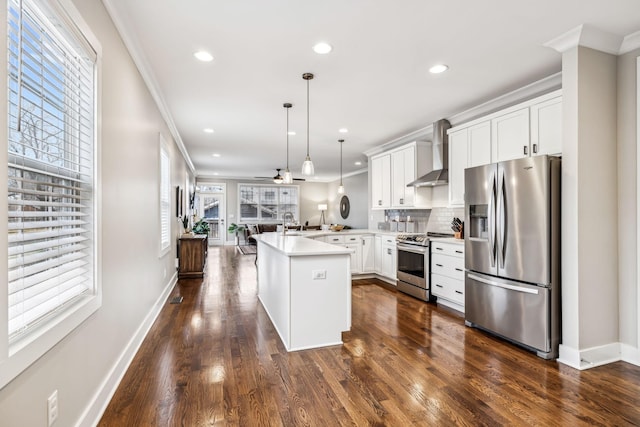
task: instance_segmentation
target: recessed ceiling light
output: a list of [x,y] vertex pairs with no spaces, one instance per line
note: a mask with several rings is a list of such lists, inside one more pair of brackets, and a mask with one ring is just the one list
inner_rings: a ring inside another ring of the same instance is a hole
[[214,153],[212,156],[218,158],[222,156],[218,153]]
[[316,44],[313,47],[314,52],[318,53],[319,54],[326,54],[332,51],[332,46],[329,44],[325,42],[320,42]]
[[206,128],[202,130],[204,131],[202,132],[209,133],[214,133],[214,129],[210,128]]
[[294,131],[290,131],[289,130],[288,135],[296,135],[296,132]]
[[441,73],[447,70],[448,70],[449,67],[447,65],[441,64],[437,64],[433,66],[428,70],[432,73],[435,74]]
[[361,161],[357,161],[354,163],[357,167],[358,166],[362,165],[362,162]]
[[340,128],[339,131],[339,133],[348,133],[348,129],[346,128]]
[[213,174],[214,176],[218,176],[220,174],[218,172],[214,172]]
[[194,56],[199,60],[205,62],[209,62],[213,60],[214,59],[212,55],[208,52],[204,51],[198,51],[194,53]]

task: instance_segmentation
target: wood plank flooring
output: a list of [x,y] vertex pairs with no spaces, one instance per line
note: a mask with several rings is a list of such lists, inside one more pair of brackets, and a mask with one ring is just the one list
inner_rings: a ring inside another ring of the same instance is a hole
[[343,334],[344,345],[287,353],[256,295],[256,273],[253,255],[241,255],[233,248],[210,248],[206,278],[180,280],[170,298],[179,294],[185,298],[181,305],[166,304],[101,419],[100,426],[336,426],[340,425],[375,426],[525,425],[530,426],[615,426],[640,425],[640,368],[623,362],[579,372],[554,361],[545,361],[530,353],[475,329],[465,327],[462,316],[453,311],[422,302],[383,286],[375,279],[353,281],[352,331]]

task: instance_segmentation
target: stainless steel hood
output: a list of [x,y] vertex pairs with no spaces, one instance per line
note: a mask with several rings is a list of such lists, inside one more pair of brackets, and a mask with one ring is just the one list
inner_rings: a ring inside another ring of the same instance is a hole
[[425,175],[408,184],[407,187],[413,187],[430,186],[443,185],[448,183],[448,138],[447,131],[451,126],[447,119],[442,119],[433,123],[433,135],[432,139],[433,161],[433,170]]

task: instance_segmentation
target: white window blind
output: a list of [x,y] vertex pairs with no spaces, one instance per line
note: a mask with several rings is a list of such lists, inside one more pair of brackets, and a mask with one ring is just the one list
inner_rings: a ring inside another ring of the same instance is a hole
[[47,1],[9,0],[8,5],[8,73],[9,122],[8,137],[8,313],[8,329],[10,340],[23,335],[33,327],[59,313],[81,296],[95,292],[94,263],[94,190],[95,54],[80,35],[73,32],[63,16],[57,16]]
[[297,186],[275,185],[277,186],[259,185],[239,184],[239,209],[241,222],[254,221],[262,222],[277,221],[282,220],[284,213],[292,213],[295,219],[299,219],[299,195]]
[[170,244],[170,206],[171,194],[170,183],[170,162],[169,155],[166,149],[162,135],[160,137],[160,213],[161,235],[161,250],[164,250],[168,248]]

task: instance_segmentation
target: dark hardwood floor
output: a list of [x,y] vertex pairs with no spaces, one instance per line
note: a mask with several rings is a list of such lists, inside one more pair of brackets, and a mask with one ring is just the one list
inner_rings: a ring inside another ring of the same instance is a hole
[[463,317],[455,312],[424,303],[384,287],[376,280],[354,281],[352,331],[343,334],[344,345],[287,353],[256,295],[256,273],[253,255],[241,255],[232,248],[210,248],[206,278],[180,280],[173,293],[185,297],[181,305],[166,304],[102,417],[99,426],[190,426],[233,425],[244,426],[345,425],[366,426],[451,425],[620,426],[640,424],[640,367],[621,362],[580,372],[552,361],[545,361],[528,352],[463,324]]

